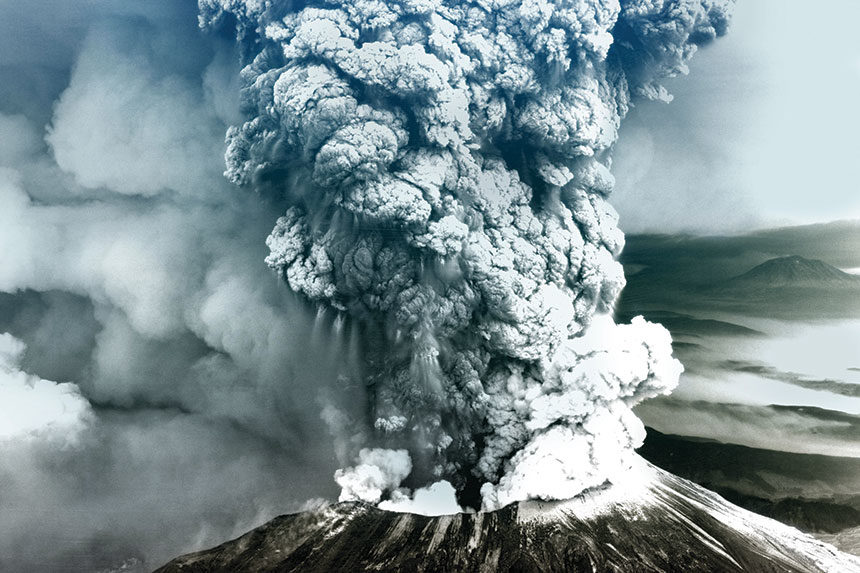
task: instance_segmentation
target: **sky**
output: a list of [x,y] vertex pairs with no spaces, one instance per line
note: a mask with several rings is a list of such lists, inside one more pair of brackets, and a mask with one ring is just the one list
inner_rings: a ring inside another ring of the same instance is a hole
[[617,181],[613,203],[621,217],[621,228],[627,232],[734,233],[756,228],[860,218],[860,164],[856,138],[860,130],[860,40],[854,25],[860,16],[860,1],[842,0],[808,3],[773,0],[739,0],[729,35],[699,51],[690,64],[690,75],[666,82],[674,102],[640,102],[623,123],[612,167]]

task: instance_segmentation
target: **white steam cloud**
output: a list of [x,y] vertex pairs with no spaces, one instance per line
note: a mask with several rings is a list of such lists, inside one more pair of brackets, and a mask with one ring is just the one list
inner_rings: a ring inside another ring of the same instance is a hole
[[335,474],[335,481],[343,488],[338,501],[354,501],[361,500],[375,503],[380,501],[384,493],[394,489],[408,476],[412,469],[412,465],[409,453],[405,450],[375,449],[362,449],[358,455],[358,465],[344,470],[338,470]]
[[[673,389],[681,368],[671,357],[669,335],[660,327],[640,321],[616,327],[607,316],[625,280],[616,258],[624,243],[615,212],[606,200],[613,187],[609,153],[633,96],[670,99],[658,79],[686,71],[685,63],[697,47],[726,31],[730,0],[461,2],[431,1],[271,3],[235,0],[200,0],[201,25],[214,29],[233,25],[247,62],[242,72],[242,106],[247,120],[228,129],[227,176],[233,182],[283,197],[289,206],[268,239],[269,262],[298,294],[345,315],[362,335],[364,364],[355,381],[369,388],[369,421],[355,432],[367,437],[364,446],[406,449],[412,462],[409,484],[423,486],[445,478],[466,498],[477,479],[486,510],[520,499],[567,497],[619,475],[644,432],[629,408],[641,400]],[[359,456],[359,466],[338,476],[346,497],[378,502],[381,488],[394,491],[393,479],[367,481],[372,462]],[[392,475],[387,461],[378,467],[380,475]],[[363,496],[353,480],[368,486]]]
[[26,346],[6,332],[0,336],[0,441],[22,441],[33,439],[56,442],[60,445],[75,443],[93,415],[89,404],[81,395],[79,390],[74,384],[66,383],[58,384],[20,371],[20,362]]

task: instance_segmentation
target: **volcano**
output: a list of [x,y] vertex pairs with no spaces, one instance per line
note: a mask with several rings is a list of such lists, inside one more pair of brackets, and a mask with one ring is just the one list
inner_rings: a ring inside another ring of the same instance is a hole
[[679,572],[701,571],[818,572],[846,573],[860,571],[860,560],[787,526],[736,507],[714,493],[638,459],[624,480],[563,501],[527,501],[515,503],[496,511],[437,516],[390,512],[359,502],[341,503],[302,513],[280,516],[236,539],[208,550],[182,556],[159,568],[156,573],[231,571],[235,572],[430,571],[510,572],[553,571]]
[[730,282],[733,286],[746,287],[860,287],[860,278],[844,272],[821,260],[810,259],[794,255],[771,259],[734,278]]

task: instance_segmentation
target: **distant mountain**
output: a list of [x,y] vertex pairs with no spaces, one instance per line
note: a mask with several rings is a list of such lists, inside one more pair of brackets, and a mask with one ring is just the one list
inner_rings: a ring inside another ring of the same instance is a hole
[[642,278],[650,280],[654,275],[677,282],[705,283],[736,275],[763,261],[762,255],[768,253],[772,256],[798,255],[805,258],[822,260],[841,268],[860,267],[860,220],[855,220],[757,231],[742,235],[722,236],[666,235],[627,235],[624,250],[619,258],[631,277],[643,274]]
[[[699,317],[703,311],[717,319],[716,313],[795,320],[834,318],[860,318],[860,279],[838,269],[860,268],[860,221],[841,221],[833,223],[765,230],[733,236],[651,235],[628,235],[620,259],[627,274],[627,282],[616,307],[619,312],[635,314],[655,310],[669,310],[687,313]],[[826,269],[810,267],[811,278],[795,277],[790,269],[795,256],[798,268],[806,266],[803,261],[825,261]],[[752,274],[751,268],[766,265]]]
[[464,513],[434,517],[384,511],[363,503],[342,503],[299,514],[281,516],[240,537],[211,549],[176,558],[156,573],[227,571],[240,572],[352,571],[429,572],[444,571],[491,572],[583,571],[646,572],[824,572],[844,573],[860,571],[860,560],[787,526],[736,507],[718,495],[641,461],[626,477],[629,482],[598,489],[569,500],[553,502],[532,501],[516,503],[494,512]]
[[806,258],[795,255],[771,259],[730,280],[729,285],[737,287],[770,288],[789,287],[860,287],[860,277],[846,273],[835,267],[820,260]]

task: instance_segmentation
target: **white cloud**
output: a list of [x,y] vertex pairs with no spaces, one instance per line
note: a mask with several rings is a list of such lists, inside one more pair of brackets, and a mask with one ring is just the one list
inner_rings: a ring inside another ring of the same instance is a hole
[[379,503],[379,507],[384,510],[405,513],[412,513],[431,516],[456,514],[463,511],[456,499],[456,490],[449,482],[442,480],[416,490],[410,495],[409,491],[395,490],[390,499]]
[[402,449],[396,450],[377,448],[373,449],[365,448],[360,451],[358,457],[358,463],[353,467],[338,469],[335,475],[335,480],[342,489],[338,501],[362,501],[372,503],[378,503],[384,494],[396,489],[412,470],[412,463],[408,452]]
[[25,349],[23,342],[3,332],[0,336],[0,449],[7,443],[14,441],[41,440],[63,445],[74,444],[93,416],[90,406],[76,385],[45,380],[22,371],[18,368]]
[[173,190],[185,194],[215,194],[223,188],[219,175],[222,147],[219,140],[224,128],[209,107],[200,104],[204,91],[180,75],[164,73],[148,55],[145,48],[132,44],[122,36],[133,33],[142,44],[153,41],[133,29],[111,26],[94,30],[88,35],[74,69],[70,84],[57,102],[53,121],[47,137],[59,166],[72,174],[80,185],[90,188],[106,188],[115,192],[132,195],[152,195],[165,190]]

